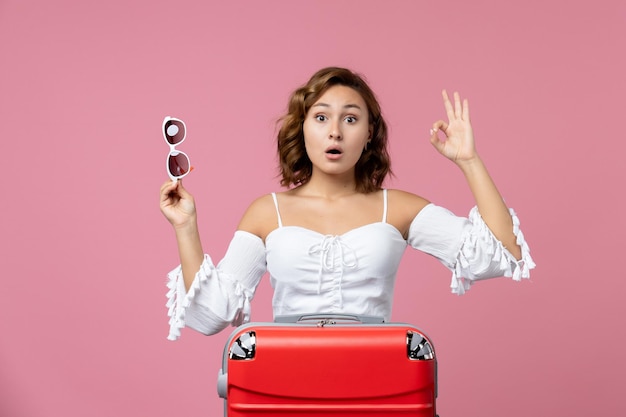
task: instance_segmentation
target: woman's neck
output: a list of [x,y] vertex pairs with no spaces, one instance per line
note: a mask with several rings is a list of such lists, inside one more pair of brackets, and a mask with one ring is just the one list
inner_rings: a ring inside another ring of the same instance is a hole
[[298,194],[325,198],[330,200],[352,195],[357,193],[356,186],[356,182],[353,176],[341,178],[321,174],[323,175],[312,175],[309,181],[296,189]]

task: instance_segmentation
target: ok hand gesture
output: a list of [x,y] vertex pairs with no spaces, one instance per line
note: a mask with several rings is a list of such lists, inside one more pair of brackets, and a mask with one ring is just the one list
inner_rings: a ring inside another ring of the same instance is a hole
[[[461,164],[472,160],[477,157],[475,148],[473,132],[470,121],[469,108],[468,100],[464,99],[462,103],[458,93],[454,92],[454,106],[451,102],[446,91],[444,89],[442,93],[444,105],[448,118],[448,122],[441,120],[434,123],[431,132],[430,140],[434,147],[443,155],[457,164]],[[441,139],[438,134],[440,130],[444,133],[445,138]]]

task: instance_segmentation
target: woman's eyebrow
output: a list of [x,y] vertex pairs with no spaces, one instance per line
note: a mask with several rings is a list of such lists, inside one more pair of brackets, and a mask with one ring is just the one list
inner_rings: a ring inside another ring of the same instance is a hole
[[[347,104],[342,107],[344,108],[355,108],[361,110],[361,108],[359,105],[355,104]],[[331,107],[329,104],[321,102],[315,104],[311,107]]]

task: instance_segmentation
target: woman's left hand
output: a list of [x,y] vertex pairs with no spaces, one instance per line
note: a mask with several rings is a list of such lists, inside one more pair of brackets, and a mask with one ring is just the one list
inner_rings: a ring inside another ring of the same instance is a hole
[[[434,147],[443,155],[457,164],[461,164],[477,158],[477,153],[475,148],[473,131],[471,126],[468,100],[464,99],[462,103],[458,93],[454,91],[454,106],[451,102],[446,91],[444,89],[442,93],[444,105],[448,118],[448,122],[441,120],[434,123],[431,132],[430,140]],[[437,133],[441,130],[446,137],[442,140]]]

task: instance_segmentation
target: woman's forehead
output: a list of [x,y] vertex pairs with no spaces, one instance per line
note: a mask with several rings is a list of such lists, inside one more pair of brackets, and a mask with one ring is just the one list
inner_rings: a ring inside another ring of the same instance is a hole
[[367,105],[361,94],[356,90],[350,87],[342,85],[336,85],[329,88],[313,103],[312,107],[345,108],[353,108],[365,111],[367,110]]

